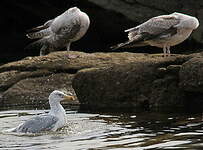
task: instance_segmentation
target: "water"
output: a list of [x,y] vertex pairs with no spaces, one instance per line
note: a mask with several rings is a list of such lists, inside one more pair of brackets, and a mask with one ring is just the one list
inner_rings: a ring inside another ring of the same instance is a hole
[[68,122],[66,127],[56,132],[49,132],[37,134],[20,134],[3,132],[5,130],[16,126],[20,123],[34,116],[34,115],[46,112],[46,110],[12,110],[8,111],[0,111],[0,149],[31,150],[47,149],[61,150],[65,149],[72,150],[132,150],[163,149],[167,150],[176,149],[188,149],[203,150],[203,129],[202,114],[195,114],[191,115],[183,114],[170,114],[154,113],[148,112],[142,113],[120,114],[122,113],[112,114],[108,113],[104,114],[100,113],[96,114],[82,113],[75,111],[66,110],[67,114]]

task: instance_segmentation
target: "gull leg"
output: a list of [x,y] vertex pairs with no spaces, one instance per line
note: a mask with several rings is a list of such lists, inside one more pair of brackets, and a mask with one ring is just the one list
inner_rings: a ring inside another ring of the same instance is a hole
[[48,54],[49,53],[48,46],[47,45],[43,45],[41,49],[40,50],[40,56],[43,56]]
[[163,48],[164,57],[166,57],[167,50],[165,45]]
[[170,46],[165,47],[167,48],[167,52],[168,56],[171,56],[170,51]]
[[66,46],[67,51],[68,53],[68,57],[69,59],[73,58],[77,58],[78,56],[77,55],[73,55],[69,54],[71,42],[68,42]]
[[69,52],[70,51],[70,47],[71,43],[69,41],[66,46],[67,51]]

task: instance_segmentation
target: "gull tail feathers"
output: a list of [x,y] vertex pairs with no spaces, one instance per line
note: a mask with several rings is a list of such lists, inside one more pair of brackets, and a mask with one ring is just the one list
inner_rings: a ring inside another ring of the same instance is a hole
[[10,128],[2,131],[4,132],[2,133],[7,132],[5,133],[10,132],[17,132],[17,129],[15,128]]
[[148,45],[149,44],[142,42],[132,41],[128,40],[130,41],[127,41],[123,43],[122,43],[109,47],[113,50],[115,50],[121,48],[126,48],[139,47]]
[[114,50],[125,47],[126,46],[129,44],[130,44],[131,41],[126,41],[126,42],[115,45],[110,47],[113,51]]
[[41,47],[45,44],[46,44],[47,39],[41,39],[39,40],[38,40],[34,42],[33,42],[25,47],[24,49],[27,50],[40,49],[41,49]]

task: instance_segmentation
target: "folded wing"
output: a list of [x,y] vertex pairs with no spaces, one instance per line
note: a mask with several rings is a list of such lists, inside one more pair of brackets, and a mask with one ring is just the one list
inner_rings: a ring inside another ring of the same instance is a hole
[[51,130],[55,125],[58,120],[58,118],[54,116],[50,115],[42,115],[34,117],[22,124],[17,128],[17,132],[32,133],[38,133],[38,132]]
[[158,38],[162,38],[166,37],[171,36],[177,33],[177,29],[174,27],[181,21],[172,15],[162,15],[164,16],[160,16],[152,18],[146,22],[136,27],[125,30],[125,32],[128,32],[128,36],[129,40],[123,43],[113,46],[113,49],[116,49],[121,47],[125,47],[125,48],[141,46],[148,45],[147,42],[148,40],[152,40]]
[[54,19],[47,21],[45,24],[31,29],[26,32],[29,32],[25,35],[29,38],[32,39],[37,39],[42,38],[46,36],[49,36],[51,34],[51,30],[50,27],[54,20]]

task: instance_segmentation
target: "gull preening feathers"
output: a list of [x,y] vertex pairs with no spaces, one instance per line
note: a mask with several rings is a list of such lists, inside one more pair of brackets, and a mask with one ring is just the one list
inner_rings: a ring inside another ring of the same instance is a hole
[[187,15],[180,13],[175,12],[169,15],[163,15],[155,17],[152,18],[142,24],[139,25],[133,28],[124,31],[129,33],[128,34],[128,38],[129,40],[123,43],[110,47],[113,49],[124,48],[137,47],[149,45],[151,46],[155,46],[163,49],[164,56],[169,55],[170,55],[170,47],[178,44],[182,42],[188,38],[194,29],[195,29],[199,26],[199,22],[198,19],[192,16]]
[[13,132],[32,133],[38,133],[44,131],[55,131],[58,129],[63,127],[66,123],[66,114],[64,109],[60,103],[60,101],[65,100],[71,101],[75,99],[72,93],[68,92],[70,93],[64,94],[63,92],[56,90],[49,95],[49,99],[50,109],[49,113],[47,114],[38,115],[28,120],[21,124],[17,127],[12,129],[10,129],[7,131]]
[[49,53],[50,52],[58,50],[62,48],[66,47],[68,52],[70,49],[70,44],[78,40],[84,36],[88,29],[90,24],[90,21],[88,15],[80,10],[79,8],[75,7],[71,8],[70,8],[62,14],[51,20],[47,21],[44,25],[40,26],[39,26],[28,31],[27,37],[31,39],[39,39],[39,40],[29,45],[28,48],[33,47],[40,47],[40,55],[45,55]]

